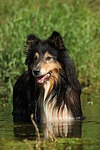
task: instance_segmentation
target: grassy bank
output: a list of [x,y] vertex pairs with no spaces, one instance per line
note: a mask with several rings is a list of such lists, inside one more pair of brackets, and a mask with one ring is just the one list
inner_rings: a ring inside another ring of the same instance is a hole
[[[45,1],[47,0],[29,0],[31,1],[23,0],[16,1],[10,0],[4,0],[6,1],[1,0],[0,3],[0,96],[6,100],[11,102],[12,93],[14,84],[19,75],[26,69],[24,63],[25,57],[24,52],[24,48],[27,35],[31,33],[37,34],[41,38],[46,39],[51,34],[54,29],[60,32],[64,40],[65,44],[68,49],[69,54],[75,63],[77,75],[83,87],[91,87],[99,89],[100,77],[99,67],[100,55],[100,46],[99,37],[100,33],[99,20],[98,22],[100,16],[98,11],[100,6],[99,0],[95,0],[95,3],[91,0],[68,0],[66,3],[66,0],[61,0],[63,1],[57,0],[55,1],[51,0]],[[6,99],[5,96],[3,96],[6,95]]]

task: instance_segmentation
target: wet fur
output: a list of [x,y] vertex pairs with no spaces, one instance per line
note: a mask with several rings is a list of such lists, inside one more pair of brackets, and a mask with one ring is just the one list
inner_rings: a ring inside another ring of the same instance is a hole
[[[59,121],[67,121],[71,119],[83,119],[83,114],[82,114],[80,97],[81,91],[81,87],[79,82],[76,76],[74,63],[73,62],[69,56],[66,49],[61,37],[59,33],[54,31],[50,37],[46,40],[45,41],[41,40],[33,34],[32,34],[27,37],[26,46],[26,60],[25,62],[28,67],[28,70],[21,75],[17,81],[14,86],[13,99],[13,113],[14,119],[19,118],[29,118],[31,113],[35,114],[34,115],[34,119],[38,122]],[[51,75],[47,80],[47,81],[42,84],[41,85],[37,84],[37,80],[35,76],[33,76],[32,71],[32,70],[37,69],[37,65],[39,70],[42,68],[48,71],[46,72],[50,71]],[[48,55],[52,56],[53,60],[48,63],[47,63],[45,59],[46,55]],[[40,55],[36,57],[35,55]]]

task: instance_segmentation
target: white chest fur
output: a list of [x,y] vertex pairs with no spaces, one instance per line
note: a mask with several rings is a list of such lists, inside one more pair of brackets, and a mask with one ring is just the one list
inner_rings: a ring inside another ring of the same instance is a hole
[[52,101],[50,98],[53,96],[51,94],[47,100],[48,93],[52,88],[49,81],[47,81],[47,82],[44,86],[44,92],[43,103],[43,107],[45,115],[47,122],[60,122],[58,121],[65,122],[70,120],[74,120],[73,119],[72,115],[70,111],[64,102],[62,102],[60,107],[55,107],[55,105],[57,100],[57,96],[56,94]]

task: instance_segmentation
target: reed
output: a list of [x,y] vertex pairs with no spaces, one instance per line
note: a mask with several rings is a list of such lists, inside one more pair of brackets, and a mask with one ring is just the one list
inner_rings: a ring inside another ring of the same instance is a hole
[[0,9],[0,87],[0,94],[2,98],[6,101],[12,102],[12,98],[13,86],[15,82],[18,77],[26,68],[24,63],[25,57],[24,50],[26,38],[28,34],[33,33],[37,35],[41,38],[45,39],[50,36],[53,30],[60,32],[64,40],[65,44],[68,49],[69,54],[74,61],[76,67],[76,71],[79,79],[83,87],[96,87],[98,90],[100,83],[100,74],[99,70],[100,52],[99,46],[100,48],[99,35],[100,35],[99,18],[100,17],[98,12],[100,5],[99,0],[95,0],[95,2],[88,0],[87,1],[81,0],[67,0],[69,1],[64,0],[60,1],[61,0],[52,1],[54,0],[36,0],[38,1],[32,0],[28,1],[24,0],[15,1],[11,0],[4,0],[6,1],[1,0]]

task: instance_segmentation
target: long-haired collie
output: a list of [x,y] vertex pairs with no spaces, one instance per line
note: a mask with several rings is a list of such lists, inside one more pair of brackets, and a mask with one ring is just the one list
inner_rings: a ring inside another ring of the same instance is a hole
[[69,56],[67,52],[67,50],[64,44],[61,36],[58,32],[54,31],[50,37],[46,40],[42,40],[33,34],[32,34],[27,37],[26,46],[26,58],[25,63],[28,67],[28,70],[21,75],[17,81],[14,86],[13,97],[13,113],[14,117],[18,116],[26,118],[32,114],[32,112],[34,116],[34,120],[37,122],[59,122],[57,121],[65,122],[71,120],[81,119],[83,118],[83,114],[82,114],[80,97],[81,91],[81,87],[79,82],[76,76],[74,63],[73,62]]

